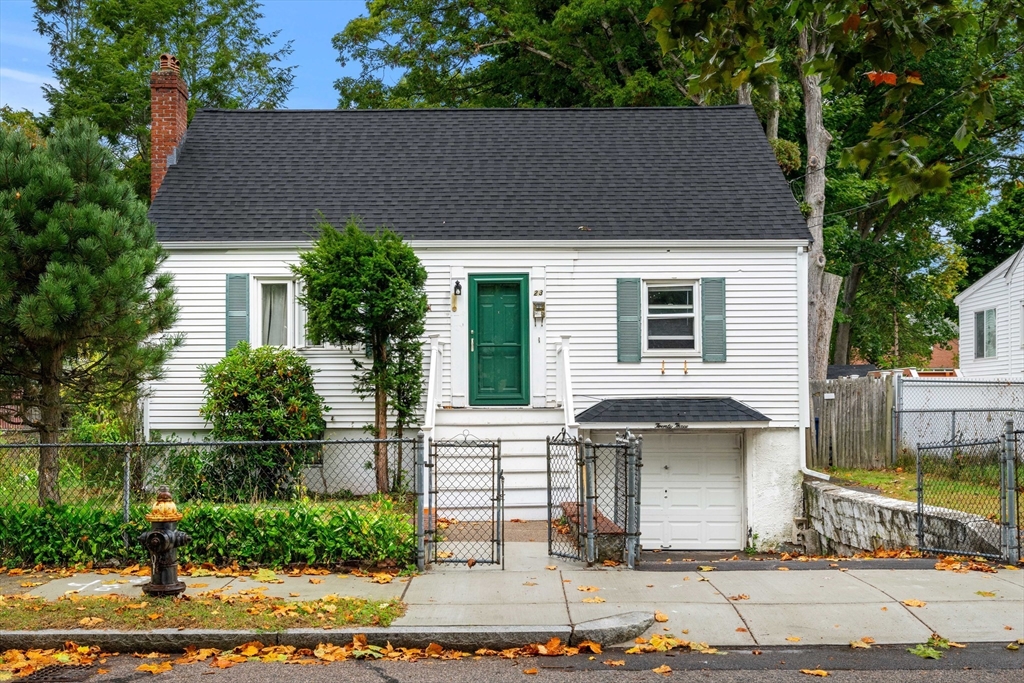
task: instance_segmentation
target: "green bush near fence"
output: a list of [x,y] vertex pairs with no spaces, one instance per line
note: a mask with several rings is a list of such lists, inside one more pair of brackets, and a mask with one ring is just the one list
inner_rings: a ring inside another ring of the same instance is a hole
[[[408,513],[397,508],[391,500],[379,500],[327,505],[301,502],[273,505],[230,505],[198,503],[185,506],[179,527],[193,537],[190,544],[178,550],[180,562],[227,564],[234,562],[278,568],[297,563],[324,566],[351,563],[375,564],[390,561],[402,567],[415,561],[415,530]],[[123,564],[145,562],[147,557],[135,540],[141,531],[150,526],[144,519],[148,506],[133,506],[127,525],[119,511],[86,505],[18,505],[0,506],[0,565],[13,566],[119,562]],[[126,536],[132,543],[125,545]]]

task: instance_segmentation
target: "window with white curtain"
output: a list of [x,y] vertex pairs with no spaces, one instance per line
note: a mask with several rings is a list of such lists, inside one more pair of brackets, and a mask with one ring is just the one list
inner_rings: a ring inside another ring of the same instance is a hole
[[261,329],[260,340],[262,345],[281,346],[288,346],[289,290],[289,283],[267,282],[262,282],[260,286],[261,300]]

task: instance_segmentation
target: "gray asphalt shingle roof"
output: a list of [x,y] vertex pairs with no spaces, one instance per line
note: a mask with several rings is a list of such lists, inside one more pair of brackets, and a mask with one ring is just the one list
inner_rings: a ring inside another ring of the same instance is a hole
[[658,424],[726,422],[767,422],[771,419],[751,408],[731,398],[708,398],[655,397],[651,398],[605,399],[576,416],[580,424]]
[[410,239],[564,239],[582,241],[620,239],[809,239],[809,231],[751,107],[714,107],[586,109],[254,110],[201,110],[195,115],[175,163],[169,170],[149,213],[162,241],[247,241],[304,240],[311,234],[319,211],[338,226],[355,214],[369,227],[385,225]]

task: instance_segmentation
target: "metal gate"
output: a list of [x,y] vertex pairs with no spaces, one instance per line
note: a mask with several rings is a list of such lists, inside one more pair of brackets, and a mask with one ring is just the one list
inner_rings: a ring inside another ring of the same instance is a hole
[[966,441],[954,439],[939,443],[918,443],[916,451],[917,487],[917,537],[919,549],[925,552],[978,556],[1017,562],[1020,558],[1022,538],[1021,529],[1024,513],[1021,508],[1021,494],[1024,480],[1019,443],[1020,432],[1015,432],[1012,421],[1007,421],[1002,434],[994,433],[991,438]]
[[639,555],[640,472],[642,465],[641,440],[628,432],[613,443],[596,444],[573,437],[563,430],[560,434],[547,440],[548,512],[548,554],[593,564],[600,561],[622,562],[632,569]]
[[444,441],[430,440],[429,455],[426,465],[428,478],[426,516],[427,557],[433,563],[499,564],[504,568],[503,537],[504,497],[504,477],[501,465],[501,441],[479,440],[467,434],[462,438]]

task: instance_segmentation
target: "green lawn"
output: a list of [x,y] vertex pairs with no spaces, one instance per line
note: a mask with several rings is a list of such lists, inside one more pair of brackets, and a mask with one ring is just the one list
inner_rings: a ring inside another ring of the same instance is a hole
[[[994,520],[998,520],[999,504],[999,487],[982,482],[956,479],[932,473],[925,473],[925,504],[948,508],[984,516]],[[917,501],[916,470],[900,468],[878,470],[833,468],[826,471],[841,485],[845,484],[871,488],[886,496],[913,502]]]

